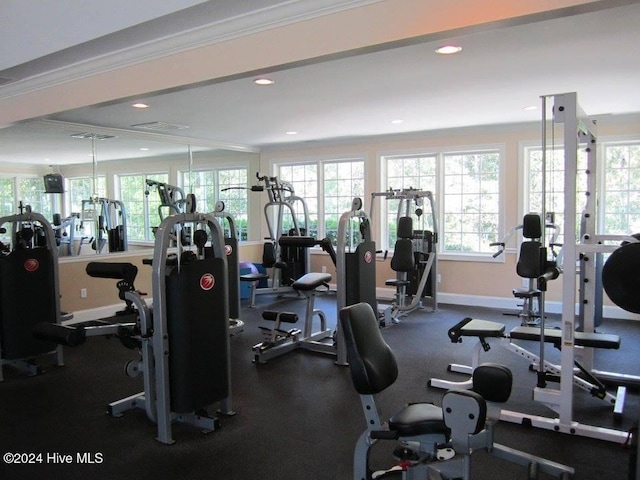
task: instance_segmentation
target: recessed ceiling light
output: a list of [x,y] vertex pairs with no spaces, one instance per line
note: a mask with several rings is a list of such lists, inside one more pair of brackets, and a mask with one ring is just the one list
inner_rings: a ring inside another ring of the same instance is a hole
[[531,105],[523,107],[523,110],[537,110],[538,107],[534,105]]
[[392,124],[399,124],[403,123],[403,120],[399,119],[395,119],[390,122]]
[[274,81],[268,78],[259,78],[254,80],[254,83],[258,85],[271,85],[275,83]]
[[449,55],[458,53],[462,51],[462,48],[458,46],[450,45],[446,45],[440,47],[435,50],[436,53],[444,55]]
[[299,133],[296,131],[286,131],[288,132],[284,132],[288,135],[295,135]]
[[138,150],[143,151],[148,151],[149,149],[150,148],[142,147]]
[[132,107],[142,109],[149,108],[149,105],[142,103],[136,103],[131,105]]

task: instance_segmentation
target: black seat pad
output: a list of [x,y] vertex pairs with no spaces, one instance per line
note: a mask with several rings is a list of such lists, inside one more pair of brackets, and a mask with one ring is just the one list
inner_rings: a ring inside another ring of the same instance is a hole
[[292,288],[301,291],[306,291],[313,290],[322,285],[330,281],[332,277],[329,273],[324,273],[312,272],[304,275],[292,283]]
[[[595,348],[618,349],[620,345],[620,339],[617,335],[597,333],[574,332],[574,339],[575,345]],[[519,326],[510,331],[510,337],[514,339],[536,341],[540,341],[540,328],[536,327],[529,327]],[[549,343],[553,343],[555,347],[560,348],[562,341],[562,331],[559,329],[545,329],[545,342]]]
[[441,408],[429,403],[417,403],[408,405],[390,418],[388,423],[390,430],[397,431],[401,437],[406,437],[427,434],[440,434],[447,435],[448,430],[445,424]]

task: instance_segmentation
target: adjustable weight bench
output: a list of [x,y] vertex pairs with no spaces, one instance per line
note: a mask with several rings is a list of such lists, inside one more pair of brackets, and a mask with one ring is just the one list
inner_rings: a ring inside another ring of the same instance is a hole
[[[505,325],[498,322],[466,318],[448,330],[448,335],[453,343],[460,343],[464,337],[478,337],[478,342],[473,351],[471,365],[449,364],[447,371],[471,375],[480,362],[480,352],[491,349],[487,339],[492,338],[509,338],[507,348],[530,361],[535,365],[539,364],[540,357],[519,345],[515,344],[513,340],[531,341],[540,342],[541,334],[539,327],[519,326],[512,329],[509,333],[505,335]],[[573,384],[588,392],[593,396],[606,401],[614,405],[614,415],[622,415],[627,390],[622,386],[618,388],[616,395],[608,393],[604,384],[593,374],[576,361],[575,365],[584,378],[573,374]],[[620,339],[617,335],[597,333],[573,332],[573,341],[575,346],[604,349],[618,349],[620,345]],[[455,388],[462,389],[471,389],[471,378],[464,381],[452,381],[433,378],[428,381],[428,387],[447,389]],[[544,342],[553,344],[555,348],[562,349],[562,330],[553,328],[544,328]],[[544,361],[545,372],[551,375],[560,375],[561,371],[560,367],[549,362]]]
[[[333,340],[333,332],[326,327],[326,318],[323,312],[314,308],[316,291],[321,286],[328,287],[328,283],[332,278],[330,274],[312,272],[302,276],[291,285],[293,289],[307,297],[305,318],[303,330],[293,329],[286,331],[281,329],[281,323],[296,323],[298,319],[298,314],[288,312],[266,311],[261,316],[266,320],[275,321],[273,329],[261,327],[266,340],[253,346],[254,356],[254,363],[259,364],[299,348],[322,353],[336,354],[336,349]],[[320,328],[313,332],[313,318],[316,314],[320,320]]]

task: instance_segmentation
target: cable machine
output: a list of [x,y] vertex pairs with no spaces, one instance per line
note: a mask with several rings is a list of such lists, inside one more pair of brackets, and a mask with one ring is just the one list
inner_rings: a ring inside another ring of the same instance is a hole
[[80,229],[83,230],[89,225],[93,239],[89,241],[97,254],[124,251],[128,249],[126,211],[123,201],[100,197],[81,201]]
[[64,365],[62,347],[52,342],[43,341],[35,338],[32,333],[32,327],[41,322],[59,325],[61,321],[58,264],[58,255],[54,231],[45,217],[20,204],[21,213],[0,218],[0,231],[7,233],[6,225],[10,226],[9,244],[0,243],[0,381],[3,381],[2,366],[10,365],[30,375],[36,375],[40,369],[33,361],[36,357],[53,356],[56,365]]
[[376,197],[389,201],[398,201],[396,223],[398,232],[391,266],[396,272],[396,278],[385,282],[385,284],[396,288],[395,299],[391,307],[384,311],[385,323],[389,320],[398,324],[399,318],[418,308],[424,308],[426,303],[433,311],[437,310],[437,248],[438,236],[436,214],[432,192],[409,188],[400,190],[389,189],[385,192],[372,193],[370,217],[373,218]]
[[[263,246],[263,256],[262,263],[264,267],[272,269],[271,275],[257,275],[253,274],[240,276],[241,280],[254,282],[258,279],[268,280],[271,284],[265,288],[252,287],[252,307],[256,294],[280,293],[293,291],[291,286],[293,282],[309,271],[310,260],[308,247],[281,245],[279,241],[282,236],[304,236],[309,235],[309,216],[307,204],[304,199],[296,195],[293,186],[288,182],[280,180],[277,176],[262,176],[256,172],[257,180],[263,185],[254,185],[249,189],[253,192],[268,192],[268,201],[264,207],[264,214],[269,234]],[[284,226],[285,218],[290,220],[292,227],[286,232]]]
[[[144,391],[109,403],[108,414],[118,418],[130,409],[144,409],[149,419],[157,425],[157,441],[167,444],[174,443],[172,428],[173,423],[185,423],[198,427],[204,434],[219,428],[219,419],[208,412],[215,403],[219,405],[218,414],[232,416],[229,326],[229,300],[227,260],[221,227],[213,214],[185,213],[169,216],[162,221],[156,234],[153,257],[151,261],[153,306],[149,307],[140,293],[132,285],[138,269],[131,263],[103,262],[89,262],[86,271],[92,277],[118,279],[120,298],[126,301],[127,307],[113,317],[92,322],[88,325],[38,325],[34,332],[39,338],[73,347],[83,344],[89,336],[116,335],[127,348],[138,349],[140,359],[128,361],[124,373],[132,377],[142,374]],[[171,243],[187,224],[194,229],[194,241],[197,251],[185,249],[179,242],[176,255],[167,255]]]
[[[597,131],[595,123],[583,114],[577,102],[577,96],[574,92],[542,97],[543,123],[543,167],[545,163],[548,138],[548,129],[555,133],[555,129],[561,127],[563,132],[565,181],[564,192],[564,227],[565,236],[561,255],[562,283],[562,302],[561,337],[552,329],[545,329],[544,300],[541,304],[539,333],[535,335],[540,343],[540,356],[538,360],[538,380],[532,397],[557,413],[556,418],[529,415],[503,410],[500,419],[521,424],[525,421],[535,427],[622,443],[626,440],[628,433],[612,429],[581,424],[575,421],[573,415],[573,392],[575,381],[574,369],[578,364],[583,374],[602,378],[601,374],[593,369],[594,348],[618,348],[614,344],[619,344],[619,337],[595,332],[594,322],[595,292],[596,287],[594,253],[613,251],[618,247],[602,243],[612,238],[596,234],[596,157]],[[579,148],[585,150],[587,158],[587,187],[585,207],[581,214],[583,229],[580,238],[576,239],[578,230],[576,198]],[[561,349],[560,365],[556,367],[545,361],[544,354],[545,342],[552,342]],[[581,297],[585,300],[582,333],[576,330],[576,308],[578,287],[586,293]],[[625,392],[624,387],[620,387],[614,401],[614,413],[622,414]],[[517,327],[510,335],[514,339],[515,330],[521,331],[528,327]],[[578,267],[583,281],[578,284]],[[560,387],[550,389],[549,382]],[[548,103],[552,114],[548,119]],[[543,218],[545,205],[543,201]]]

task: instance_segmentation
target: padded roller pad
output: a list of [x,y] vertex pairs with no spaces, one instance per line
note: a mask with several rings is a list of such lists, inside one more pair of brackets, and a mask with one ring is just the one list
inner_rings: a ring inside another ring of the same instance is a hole
[[84,329],[47,322],[40,322],[34,326],[32,330],[34,337],[43,340],[56,343],[62,345],[73,347],[84,344],[86,340],[86,335]]
[[390,419],[388,423],[390,429],[398,432],[399,436],[404,437],[428,434],[441,434],[447,436],[448,430],[444,421],[442,409],[432,404],[426,403],[416,403],[408,405]]
[[330,281],[332,277],[327,273],[322,273],[312,272],[304,275],[292,283],[292,288],[299,291],[308,291],[313,290],[317,288]]
[[123,279],[134,278],[137,274],[138,270],[136,266],[130,263],[98,262],[89,262],[86,267],[86,272],[89,276],[99,278]]
[[385,281],[385,285],[390,286],[405,286],[410,285],[411,282],[407,280],[390,279]]
[[[618,349],[620,346],[620,337],[616,335],[596,333],[574,332],[574,345],[587,347],[609,349]],[[535,341],[540,341],[540,328],[519,326],[514,328],[509,335],[511,339]],[[562,331],[559,329],[545,329],[544,337],[546,343],[552,343],[557,348],[561,348],[562,338]]]
[[266,310],[262,312],[262,318],[266,320],[273,321],[278,320],[278,316],[281,322],[290,323],[296,323],[298,320],[298,316],[296,313],[286,312],[282,312]]

